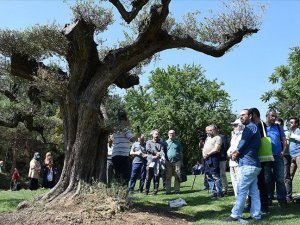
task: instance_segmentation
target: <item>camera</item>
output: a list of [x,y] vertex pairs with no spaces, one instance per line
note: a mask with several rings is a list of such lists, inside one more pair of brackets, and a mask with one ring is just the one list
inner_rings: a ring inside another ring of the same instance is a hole
[[207,137],[207,134],[203,132],[198,132],[198,136],[200,141],[205,141]]

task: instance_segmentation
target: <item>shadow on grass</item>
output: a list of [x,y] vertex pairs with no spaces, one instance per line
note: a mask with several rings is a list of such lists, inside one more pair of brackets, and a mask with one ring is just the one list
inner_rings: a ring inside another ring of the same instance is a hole
[[[232,208],[234,204],[228,204],[227,196],[220,199],[215,200],[208,196],[191,196],[189,197],[185,197],[185,199],[189,206],[199,206],[204,209],[200,210],[198,210],[194,213],[194,217],[196,220],[205,219],[213,219],[211,218],[217,219],[221,219],[229,216]],[[213,205],[216,205],[215,209],[212,208]]]
[[145,201],[144,203],[134,203],[131,208],[132,211],[145,212],[157,214],[159,216],[166,216],[170,218],[184,219],[185,220],[190,222],[194,222],[196,221],[194,217],[189,215],[178,212],[176,208],[170,208],[168,205],[164,204],[159,204],[157,203],[153,204],[153,203],[149,201]]

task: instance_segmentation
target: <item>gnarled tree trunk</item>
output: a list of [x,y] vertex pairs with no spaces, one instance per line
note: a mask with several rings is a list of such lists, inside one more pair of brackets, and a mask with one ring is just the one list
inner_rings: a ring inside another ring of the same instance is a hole
[[[105,127],[105,120],[100,112],[100,105],[110,85],[115,84],[122,88],[128,88],[139,83],[138,75],[132,74],[132,70],[157,53],[167,49],[178,48],[188,48],[215,57],[221,57],[232,47],[242,41],[244,37],[257,32],[255,17],[251,16],[254,12],[245,10],[213,21],[207,25],[213,25],[217,21],[217,33],[213,35],[214,29],[208,29],[207,38],[216,36],[210,40],[201,40],[201,36],[175,26],[174,30],[167,30],[168,24],[166,20],[169,14],[169,5],[172,0],[161,0],[159,5],[155,0],[149,10],[149,16],[139,23],[138,27],[139,33],[136,40],[127,45],[109,51],[104,58],[100,61],[96,44],[94,40],[96,25],[82,16],[73,24],[66,26],[62,32],[65,38],[60,39],[65,46],[60,43],[55,52],[66,58],[69,69],[69,76],[59,70],[59,74],[68,81],[66,89],[60,98],[61,113],[63,118],[65,154],[64,167],[59,181],[55,187],[43,197],[41,201],[49,201],[63,197],[71,196],[79,190],[82,182],[90,183],[93,179],[103,181],[105,177],[106,146],[108,131]],[[18,52],[13,45],[11,52],[4,49],[3,52],[11,54],[11,74],[21,77],[30,81],[34,81],[40,66],[44,70],[50,69],[26,54],[22,48]],[[150,0],[139,0],[131,1],[132,9],[128,13],[120,0],[108,0],[117,8],[125,22],[130,23]],[[234,16],[238,16],[232,20],[241,22],[229,23],[224,18],[228,20]],[[30,93],[35,95],[40,93],[34,89]],[[0,40],[6,41],[7,36],[5,34]],[[222,29],[222,34],[219,28],[229,26],[228,29]],[[51,44],[49,52],[53,51]],[[44,43],[51,43],[51,39]],[[241,1],[243,5],[246,1]],[[61,36],[60,32],[57,36]]]

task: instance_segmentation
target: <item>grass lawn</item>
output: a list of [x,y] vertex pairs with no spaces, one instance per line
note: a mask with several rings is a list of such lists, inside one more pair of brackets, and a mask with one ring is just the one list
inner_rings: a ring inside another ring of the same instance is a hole
[[[181,185],[181,194],[179,195],[171,194],[173,195],[164,195],[161,190],[155,197],[150,194],[147,196],[137,193],[132,195],[132,201],[136,204],[145,206],[151,208],[155,207],[156,210],[178,212],[192,217],[196,221],[194,225],[224,224],[220,220],[229,216],[235,200],[233,196],[227,196],[219,200],[212,200],[209,193],[206,191],[198,191],[203,185],[203,175],[197,175],[193,191],[191,189],[192,183],[195,177],[191,175],[192,176],[188,176],[188,181]],[[258,222],[249,222],[249,224],[258,224],[287,225],[298,225],[300,222],[300,204],[290,203],[287,209],[279,209],[275,200],[270,208],[271,213],[267,215],[263,215],[262,220]],[[14,211],[19,202],[26,200],[31,200],[48,190],[40,189],[37,191],[24,190],[16,191],[0,191],[0,213],[3,212]],[[168,201],[173,199],[182,198],[187,202],[187,206],[179,207],[181,208],[171,209],[168,205]],[[300,193],[300,177],[297,171],[293,184],[294,193]],[[243,215],[245,218],[250,216],[249,212]],[[233,222],[232,224],[240,224],[237,222]]]
[[[162,191],[161,191],[155,196],[150,195],[146,196],[142,194],[133,194],[133,201],[138,204],[142,204],[151,207],[155,207],[162,210],[173,210],[193,217],[195,221],[194,225],[202,225],[215,224],[213,225],[224,224],[220,220],[229,216],[235,200],[234,196],[226,196],[219,200],[211,200],[209,191],[199,191],[202,186],[203,188],[203,175],[197,175],[193,191],[191,188],[194,178],[194,175],[188,176],[188,181],[181,185],[181,194],[179,195],[174,194],[170,195],[164,195]],[[287,225],[295,225],[300,223],[300,204],[292,203],[288,205],[288,208],[284,209],[278,208],[276,199],[270,209],[270,214],[262,216],[262,220],[258,222],[254,222],[249,221],[249,224],[258,224]],[[168,200],[173,200],[179,198],[183,198],[187,203],[187,205],[176,209],[171,209],[168,205]],[[298,171],[294,178],[293,185],[294,193],[300,193],[300,177]],[[246,218],[250,216],[250,213],[244,213],[242,216]],[[239,224],[239,222],[228,223],[231,224]],[[229,184],[230,188],[231,184]]]
[[39,189],[36,191],[32,191],[23,189],[19,191],[6,191],[0,190],[0,213],[3,212],[10,212],[16,210],[17,205],[21,202],[25,200],[33,200],[34,198],[39,196],[48,191],[44,189]]

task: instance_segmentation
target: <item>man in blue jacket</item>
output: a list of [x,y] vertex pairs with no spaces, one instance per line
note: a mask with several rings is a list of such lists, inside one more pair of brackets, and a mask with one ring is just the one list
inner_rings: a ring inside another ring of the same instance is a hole
[[231,216],[222,220],[225,222],[229,222],[236,221],[241,219],[245,204],[246,199],[248,192],[251,197],[252,202],[251,206],[250,213],[252,219],[257,220],[261,219],[260,211],[261,207],[259,193],[257,183],[257,177],[261,170],[258,155],[259,146],[261,137],[257,127],[251,120],[253,116],[248,109],[241,110],[240,120],[245,126],[241,139],[238,145],[236,150],[232,152],[231,158],[234,160],[238,160],[239,166],[239,179],[237,187],[237,195],[235,204],[231,212]]

